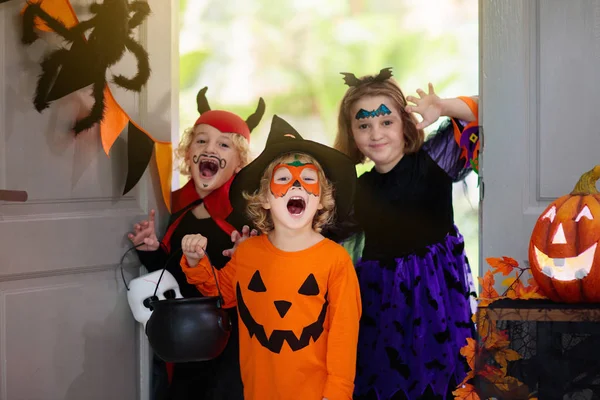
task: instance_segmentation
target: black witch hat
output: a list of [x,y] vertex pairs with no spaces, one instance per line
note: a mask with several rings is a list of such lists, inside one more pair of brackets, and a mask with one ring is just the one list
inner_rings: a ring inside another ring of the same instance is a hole
[[323,168],[326,177],[333,184],[337,218],[344,217],[350,212],[353,202],[356,185],[356,172],[354,164],[351,159],[344,154],[328,146],[312,141],[303,139],[301,135],[288,123],[278,116],[274,115],[265,148],[260,155],[237,174],[232,183],[229,194],[231,203],[234,209],[245,211],[247,204],[242,193],[254,193],[259,189],[262,176],[269,164],[278,157],[287,153],[305,153],[315,158]]

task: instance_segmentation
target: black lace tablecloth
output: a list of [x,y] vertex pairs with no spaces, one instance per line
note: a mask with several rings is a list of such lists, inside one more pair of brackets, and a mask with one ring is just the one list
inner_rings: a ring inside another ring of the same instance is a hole
[[[477,314],[477,321],[479,333],[478,348],[486,347],[484,342],[494,331],[498,336],[509,340],[508,348],[517,352],[519,356],[517,360],[502,361],[505,355],[493,355],[482,350],[475,354],[475,370],[479,372],[473,381],[482,399],[495,398],[505,400],[516,399],[521,400],[536,396],[540,400],[600,400],[600,304],[563,304],[545,300],[524,300],[502,299],[480,308]],[[504,363],[507,377],[494,381],[495,371],[502,368]]]

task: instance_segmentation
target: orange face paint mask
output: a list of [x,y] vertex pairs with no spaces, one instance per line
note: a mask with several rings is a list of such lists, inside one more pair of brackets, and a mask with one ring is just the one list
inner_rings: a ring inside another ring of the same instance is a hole
[[[270,184],[270,188],[274,197],[283,197],[292,186],[305,188],[306,192],[315,196],[319,196],[320,190],[318,179],[318,168],[313,164],[305,164],[296,161],[286,164],[280,164],[275,167]],[[306,182],[302,177],[302,173],[306,168],[316,172],[316,178]],[[284,168],[288,170],[290,174],[282,175],[287,178],[286,180],[276,181],[275,179],[277,170]]]

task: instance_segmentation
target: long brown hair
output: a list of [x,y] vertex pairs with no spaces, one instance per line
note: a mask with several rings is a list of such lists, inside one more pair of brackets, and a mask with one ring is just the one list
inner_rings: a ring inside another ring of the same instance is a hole
[[407,104],[404,94],[395,80],[390,77],[380,78],[384,70],[378,76],[368,75],[357,79],[350,74],[353,79],[345,78],[346,82],[350,85],[341,102],[338,115],[338,129],[334,143],[334,148],[350,157],[356,165],[366,161],[366,156],[358,149],[353,136],[351,124],[351,109],[358,100],[364,97],[385,96],[391,99],[396,109],[400,112],[405,142],[405,154],[413,153],[419,150],[424,141],[424,132],[415,128],[418,122],[415,116],[405,110]]

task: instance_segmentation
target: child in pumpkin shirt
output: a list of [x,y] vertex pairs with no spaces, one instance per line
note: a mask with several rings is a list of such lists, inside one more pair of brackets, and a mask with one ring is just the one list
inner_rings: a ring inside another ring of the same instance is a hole
[[351,400],[354,386],[356,351],[361,305],[358,283],[351,258],[343,247],[321,235],[320,230],[332,221],[334,214],[343,215],[349,211],[356,181],[353,164],[345,155],[321,144],[303,139],[288,123],[275,115],[264,152],[257,159],[240,171],[232,184],[230,196],[234,209],[246,209],[255,225],[263,234],[237,243],[230,262],[216,273],[219,284],[217,288],[210,262],[205,255],[207,240],[201,235],[187,235],[182,240],[183,257],[180,264],[189,282],[195,285],[203,294],[216,296],[220,288],[226,307],[237,304],[240,323],[240,361],[245,400]]

